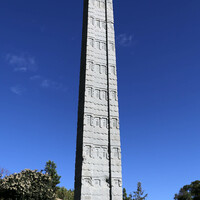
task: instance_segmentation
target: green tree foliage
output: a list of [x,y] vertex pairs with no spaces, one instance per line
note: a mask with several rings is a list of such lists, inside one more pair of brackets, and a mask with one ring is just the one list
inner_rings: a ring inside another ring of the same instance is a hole
[[48,174],[49,174],[52,180],[52,186],[54,189],[54,191],[56,191],[56,187],[60,182],[60,178],[62,177],[58,175],[56,168],[57,167],[55,163],[54,162],[49,160],[50,161],[46,162],[45,168],[44,171]]
[[138,182],[137,187],[137,191],[133,192],[133,194],[130,193],[128,197],[127,194],[125,187],[123,190],[123,200],[145,200],[148,195],[149,194],[144,194],[144,191],[142,189],[141,182]]
[[128,197],[127,194],[125,187],[124,189],[123,187],[123,200],[132,200],[132,195],[130,193]]
[[56,197],[63,200],[74,200],[74,191],[70,190],[68,190],[64,187],[58,187],[57,191],[56,192]]
[[0,194],[1,198],[8,199],[15,199],[19,200],[23,199],[36,200],[52,200],[56,197],[55,196],[53,189],[51,186],[51,178],[48,174],[44,174],[41,172],[37,172],[37,170],[34,170],[34,171],[26,169],[19,173],[16,173],[9,176],[7,176],[0,180]]
[[128,200],[127,193],[125,188],[123,188],[123,200]]
[[145,194],[144,196],[144,191],[142,189],[141,182],[138,182],[137,186],[137,190],[135,193],[134,191],[133,200],[145,200],[148,195],[149,194]]
[[185,185],[183,188],[182,187],[177,195],[176,193],[174,199],[177,200],[200,200],[200,181],[195,181],[193,182],[189,185]]
[[0,179],[6,177],[4,176],[8,176],[9,175],[9,171],[3,168],[0,168]]

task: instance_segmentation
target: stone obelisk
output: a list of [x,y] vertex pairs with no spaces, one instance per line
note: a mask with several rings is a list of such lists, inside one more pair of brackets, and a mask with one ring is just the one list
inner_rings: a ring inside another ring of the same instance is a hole
[[116,56],[115,47],[114,19],[113,14],[113,0],[84,0],[84,8],[82,41],[81,62],[80,76],[79,95],[78,120],[77,135],[76,161],[75,178],[75,200],[122,200],[122,183],[121,160],[121,151],[119,125],[118,97],[117,88]]

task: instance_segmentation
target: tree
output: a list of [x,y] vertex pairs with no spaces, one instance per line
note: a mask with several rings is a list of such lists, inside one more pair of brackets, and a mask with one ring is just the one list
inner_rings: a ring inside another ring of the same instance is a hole
[[123,188],[123,200],[128,200],[127,193],[125,188]]
[[0,168],[0,179],[6,177],[4,176],[8,176],[9,175],[9,171],[3,168]]
[[135,193],[134,191],[133,200],[145,200],[148,195],[149,194],[145,194],[144,196],[144,191],[142,189],[141,182],[138,182],[137,186],[137,190]]
[[128,198],[126,190],[127,189],[123,188],[123,200],[132,200],[132,195],[130,193],[129,196]]
[[56,197],[63,200],[74,200],[74,191],[70,190],[68,190],[64,187],[58,187],[57,191],[56,192]]
[[189,185],[185,185],[183,188],[182,187],[177,195],[176,193],[174,199],[177,200],[199,200],[200,198],[200,180],[199,182],[198,180],[193,182]]
[[49,160],[50,161],[46,162],[45,168],[44,171],[48,174],[50,175],[52,182],[52,186],[54,189],[54,191],[56,191],[56,187],[60,182],[61,175],[60,177],[57,173],[56,167],[57,167],[55,163],[54,162]]
[[148,195],[149,194],[145,194],[144,196],[144,191],[142,189],[141,182],[138,182],[137,187],[137,191],[129,194],[129,196],[127,196],[127,193],[125,187],[123,190],[123,200],[145,200]]
[[55,197],[54,191],[52,187],[51,186],[51,178],[48,174],[44,174],[41,172],[37,172],[37,170],[32,170],[26,169],[19,173],[16,173],[6,177],[0,180],[1,181],[0,186],[0,197],[2,198],[9,199],[19,199],[40,200],[53,200]]

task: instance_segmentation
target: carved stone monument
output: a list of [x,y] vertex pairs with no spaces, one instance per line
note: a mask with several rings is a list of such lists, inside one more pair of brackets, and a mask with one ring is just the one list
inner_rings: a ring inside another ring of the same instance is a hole
[[121,161],[121,151],[119,125],[118,99],[117,88],[116,56],[115,49],[114,17],[113,16],[113,4],[112,0],[84,0],[83,32],[82,37],[81,67],[80,72],[79,99],[77,137],[76,162],[75,177],[75,200],[122,200],[122,184]]

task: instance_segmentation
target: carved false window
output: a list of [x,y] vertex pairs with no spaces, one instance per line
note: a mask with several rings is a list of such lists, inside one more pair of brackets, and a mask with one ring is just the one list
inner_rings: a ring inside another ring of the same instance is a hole
[[100,50],[101,49],[101,45],[100,41],[98,41],[96,42],[97,48],[98,49]]
[[93,94],[95,94],[94,91],[96,90],[92,89],[92,97],[96,96]]
[[94,17],[90,17],[91,24],[94,25]]
[[118,180],[118,186],[121,187],[122,187],[122,181],[120,180]]
[[109,0],[108,3],[108,8],[112,9],[112,4],[111,0]]
[[99,158],[100,156],[100,148],[99,147],[95,147],[94,152],[95,158]]
[[88,64],[88,68],[91,70],[93,70],[94,66],[94,63],[91,61],[89,61]]
[[110,23],[110,27],[113,31],[114,29],[114,25],[111,21]]
[[91,157],[91,151],[92,153],[91,147],[92,146],[88,145],[86,146],[85,147],[85,152],[86,156]]
[[114,124],[112,124],[113,128],[117,128],[117,119],[112,119],[112,123]]
[[95,118],[95,122],[94,123],[96,127],[99,127],[100,125],[100,118]]
[[85,178],[84,181],[85,185],[88,186],[92,186],[92,182],[91,178]]
[[113,96],[111,96],[113,100],[117,100],[117,92],[116,91],[112,91],[111,95]]
[[114,76],[116,73],[115,66],[111,66],[111,72]]
[[118,185],[118,179],[114,179],[116,180],[114,182],[117,187]]
[[106,23],[104,22],[102,22],[102,26],[105,30],[106,28]]
[[90,67],[91,71],[94,71],[94,64],[92,62]]
[[102,118],[101,123],[102,121],[102,126],[103,128],[107,128],[107,119],[106,118]]
[[111,49],[113,52],[115,50],[114,45],[114,43],[110,43]]
[[100,73],[101,69],[100,65],[98,64],[97,63],[95,67],[96,69],[94,70],[98,73]]
[[120,155],[119,148],[113,148],[113,151],[114,157],[119,159],[120,157]]
[[101,180],[100,179],[96,179],[95,178],[94,183],[96,186],[100,186],[101,184]]
[[101,3],[101,7],[104,8],[105,8],[105,2],[102,1]]
[[95,92],[95,97],[98,99],[100,99],[100,90],[96,89]]
[[97,20],[97,27],[100,28],[101,27],[100,24],[100,20]]
[[101,97],[103,100],[107,100],[107,92],[105,91],[101,91]]
[[106,43],[103,42],[102,45],[102,49],[106,51]]
[[94,47],[94,39],[90,38],[89,37],[89,42],[90,46]]
[[88,70],[89,68],[90,70],[93,63],[92,61],[88,61],[87,66]]
[[86,91],[87,91],[87,95],[88,97],[92,97],[92,88],[87,88]]
[[106,66],[102,65],[101,68],[102,75],[103,74],[107,74],[107,70]]
[[92,124],[92,116],[88,115],[87,117],[86,115],[86,121],[87,125],[91,126]]
[[102,151],[103,158],[109,159],[108,158],[108,149],[107,148],[103,148]]
[[101,8],[101,1],[97,0],[97,7]]

